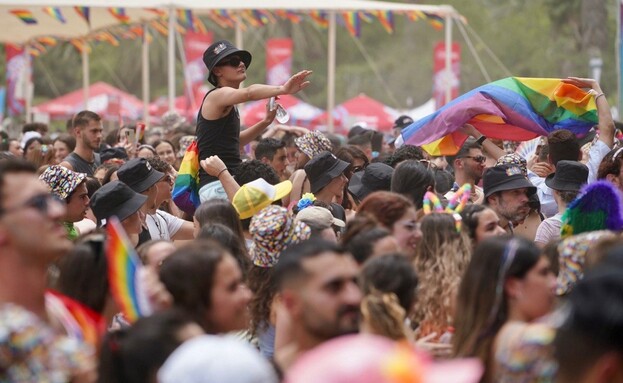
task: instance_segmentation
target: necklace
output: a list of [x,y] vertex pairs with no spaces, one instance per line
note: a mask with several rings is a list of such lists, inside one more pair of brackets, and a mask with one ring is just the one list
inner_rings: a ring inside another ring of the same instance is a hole
[[164,236],[165,233],[164,232],[163,228],[162,228],[158,218],[158,214],[157,213],[154,215],[149,215],[154,222],[159,234],[158,239],[166,239]]

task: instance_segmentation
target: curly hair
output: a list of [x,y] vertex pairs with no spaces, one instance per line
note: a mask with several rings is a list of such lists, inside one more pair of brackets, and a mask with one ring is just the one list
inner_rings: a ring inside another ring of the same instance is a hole
[[273,268],[266,268],[253,265],[249,270],[247,280],[248,286],[254,294],[249,304],[249,308],[251,316],[250,330],[251,336],[257,336],[259,332],[265,330],[269,322],[272,302],[277,292],[277,287],[273,273]]
[[466,233],[456,230],[455,218],[451,214],[441,213],[432,213],[423,218],[421,224],[422,235],[423,239],[416,249],[414,265],[419,281],[417,295],[418,303],[411,320],[417,327],[418,337],[425,336],[435,332],[439,335],[444,334],[453,322],[452,316],[454,301],[462,275],[468,264],[471,257],[471,243]]
[[396,193],[385,191],[378,191],[370,194],[364,199],[358,209],[357,214],[366,213],[370,214],[381,224],[385,227],[391,230],[395,222],[404,216],[407,209],[414,208],[413,203],[408,199],[402,195]]

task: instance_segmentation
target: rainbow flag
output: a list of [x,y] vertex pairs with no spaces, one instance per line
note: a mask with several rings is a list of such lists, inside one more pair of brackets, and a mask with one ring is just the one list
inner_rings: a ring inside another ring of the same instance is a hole
[[155,8],[145,8],[145,10],[153,13],[158,16],[162,18],[166,18],[167,16],[167,12],[161,9]]
[[54,318],[59,321],[69,336],[82,341],[93,346],[96,350],[99,343],[100,338],[105,331],[106,325],[103,317],[98,313],[81,303],[58,292],[53,290],[47,290],[45,294],[46,307]]
[[358,12],[342,12],[342,16],[345,25],[349,33],[354,37],[359,37],[361,32],[361,20],[360,16]]
[[143,268],[139,258],[126,235],[125,231],[116,217],[112,217],[108,222],[106,226],[107,233],[106,254],[108,265],[108,275],[110,288],[113,298],[121,310],[126,320],[132,323],[142,316],[149,315],[152,311],[148,301],[144,290],[139,282],[139,272]]
[[431,13],[427,12],[423,12],[425,17],[429,22],[429,23],[434,29],[439,30],[443,29],[445,21],[446,20],[442,17],[438,15]]
[[90,26],[90,11],[89,7],[79,6],[75,6],[74,9],[79,16],[84,19],[89,26]]
[[32,12],[28,10],[18,9],[14,10],[10,10],[9,12],[17,17],[23,22],[30,25],[37,24],[37,21],[34,17]]
[[49,36],[43,36],[45,37],[40,37],[36,39],[39,43],[50,46],[54,46],[57,45],[58,41],[54,38]]
[[172,194],[173,201],[180,209],[189,214],[194,214],[195,209],[200,205],[199,190],[199,153],[196,140],[191,143],[187,149],[183,159],[177,176]]
[[108,9],[110,13],[110,14],[123,24],[129,24],[130,20],[129,16],[126,15],[125,10],[124,8],[116,7],[112,7]]
[[280,17],[294,23],[300,23],[301,19],[302,19],[300,15],[293,11],[287,10],[278,10],[277,9],[276,14]]
[[309,15],[313,22],[314,21],[319,27],[323,28],[327,28],[329,23],[328,20],[328,16],[326,12],[320,11],[311,11]]
[[179,9],[177,12],[178,22],[182,25],[187,29],[192,30],[190,31],[195,31],[195,28],[193,20],[193,14],[191,10],[189,9]]
[[509,77],[479,87],[453,100],[432,114],[415,122],[403,130],[399,141],[413,145],[422,146],[430,155],[455,155],[467,137],[458,131],[466,123],[472,124],[485,136],[502,140],[523,141],[546,135],[557,129],[567,129],[578,135],[583,135],[598,122],[596,106],[593,96],[575,86],[564,83],[559,79],[529,78]]
[[58,7],[44,7],[43,10],[45,13],[49,15],[56,20],[62,23],[66,23],[66,20],[62,14],[60,8]]
[[377,11],[377,17],[379,21],[383,27],[388,33],[392,34],[394,30],[394,16],[392,11]]

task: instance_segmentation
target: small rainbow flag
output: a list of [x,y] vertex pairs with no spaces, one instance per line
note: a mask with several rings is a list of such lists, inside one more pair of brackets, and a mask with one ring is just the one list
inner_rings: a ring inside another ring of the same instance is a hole
[[288,20],[294,23],[300,23],[301,19],[300,15],[293,11],[287,10],[278,10],[275,12],[280,18]]
[[59,320],[69,336],[92,345],[96,350],[101,336],[105,331],[105,322],[102,316],[85,305],[54,290],[47,290],[45,294],[46,307],[55,319]]
[[71,41],[70,39],[70,44],[74,46],[80,53],[85,52],[90,53],[91,49],[88,43],[83,39],[72,39]]
[[188,9],[180,9],[177,11],[177,15],[179,23],[187,29],[192,30],[190,31],[195,31],[195,29],[192,10]]
[[143,267],[122,226],[117,217],[112,217],[108,222],[106,226],[107,234],[106,255],[108,264],[108,275],[110,288],[113,298],[121,310],[126,319],[131,323],[135,322],[141,316],[149,315],[152,311],[145,292],[141,284],[139,284],[139,272]]
[[183,211],[192,215],[197,207],[200,205],[199,190],[199,173],[200,169],[199,162],[199,153],[196,139],[189,146],[186,151],[177,176],[172,194],[172,198],[175,204]]
[[62,14],[60,8],[58,7],[44,7],[43,10],[45,13],[49,15],[56,20],[62,23],[66,23],[66,20]]
[[123,24],[129,24],[130,20],[129,16],[126,15],[125,10],[124,8],[116,7],[112,7],[108,9],[110,13],[110,14]]
[[40,37],[36,39],[39,43],[49,46],[53,46],[57,45],[58,42],[55,38],[47,36],[43,36],[45,37]]
[[14,10],[10,10],[9,12],[17,17],[23,22],[30,25],[37,24],[37,20],[34,17],[32,12],[28,10],[18,9]]
[[451,101],[432,114],[416,121],[402,130],[401,135],[397,141],[422,147],[430,154],[435,156],[456,154],[467,138],[464,134],[458,131],[465,123],[470,123],[485,136],[502,140],[525,141],[541,136],[545,136],[558,129],[567,129],[578,135],[584,135],[598,122],[596,105],[592,95],[570,84],[564,83],[559,79],[509,77],[482,86],[472,90]]
[[319,27],[323,28],[327,28],[329,23],[327,13],[322,11],[311,11],[309,15],[313,22],[314,21]]
[[149,11],[162,18],[164,18],[167,16],[167,12],[161,9],[155,8],[146,8],[145,10]]
[[164,36],[168,36],[168,31],[167,27],[162,24],[161,23],[161,22],[157,20],[154,20],[150,22],[151,27]]
[[342,17],[344,21],[346,27],[351,36],[355,37],[359,37],[361,33],[361,20],[359,12],[342,12]]
[[432,27],[437,30],[442,30],[444,26],[445,22],[444,18],[438,15],[431,13],[427,12],[423,12],[426,18],[429,22]]
[[412,11],[407,11],[406,14],[410,21],[416,21],[420,19],[424,19],[426,18],[425,14],[422,11],[416,10]]
[[79,6],[75,6],[74,9],[79,16],[84,19],[89,26],[90,26],[90,11],[89,7]]
[[360,19],[368,23],[372,23],[374,20],[374,14],[371,12],[365,11],[361,11],[357,13],[359,13]]
[[378,11],[377,13],[377,17],[379,21],[383,27],[388,33],[392,34],[394,30],[394,16],[392,11]]

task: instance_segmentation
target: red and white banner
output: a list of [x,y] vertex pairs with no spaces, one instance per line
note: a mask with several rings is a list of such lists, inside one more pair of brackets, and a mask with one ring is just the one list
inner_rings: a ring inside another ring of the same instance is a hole
[[184,69],[185,87],[184,93],[187,100],[186,109],[189,115],[196,115],[201,102],[201,95],[206,92],[200,91],[200,87],[207,81],[207,69],[203,61],[203,53],[209,47],[213,40],[213,36],[211,32],[201,33],[188,30],[184,36],[184,49],[186,61],[186,65]]
[[10,44],[5,44],[6,62],[6,81],[7,91],[6,95],[8,116],[17,116],[25,113],[25,104],[27,95],[28,83],[30,82],[29,65],[30,57],[24,53],[24,49],[22,47]]
[[281,85],[287,81],[291,77],[292,65],[293,39],[289,38],[281,38],[277,39],[268,39],[266,47],[266,62],[267,84],[272,85]]
[[459,94],[460,82],[460,45],[457,43],[453,43],[451,49],[451,69],[449,73],[446,69],[446,52],[445,43],[441,42],[435,46],[434,53],[434,69],[433,94],[436,104],[436,110],[446,104],[446,89],[450,86],[451,99],[457,98]]

